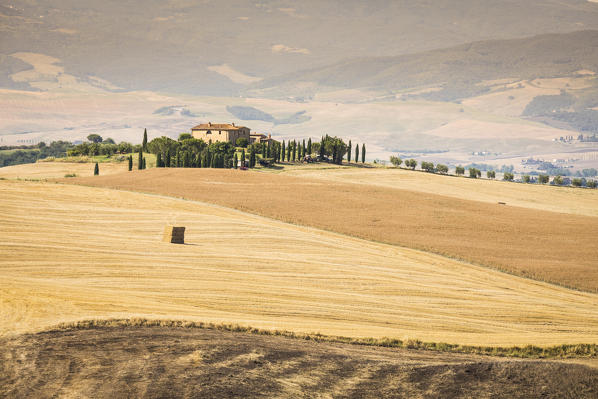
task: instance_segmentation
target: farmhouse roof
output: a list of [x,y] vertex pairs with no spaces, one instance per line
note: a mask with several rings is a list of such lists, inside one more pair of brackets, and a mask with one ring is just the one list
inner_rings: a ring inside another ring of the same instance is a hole
[[192,130],[208,130],[212,129],[217,130],[237,130],[247,128],[243,126],[237,126],[233,123],[234,124],[214,124],[210,122],[206,123],[200,124],[192,128]]

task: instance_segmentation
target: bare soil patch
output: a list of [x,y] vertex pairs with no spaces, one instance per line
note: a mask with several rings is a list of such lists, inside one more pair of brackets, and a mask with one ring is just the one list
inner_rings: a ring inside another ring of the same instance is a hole
[[598,370],[582,365],[540,361],[518,361],[496,358],[420,351],[365,347],[345,344],[318,343],[281,337],[256,335],[215,330],[154,327],[125,327],[59,331],[26,335],[0,340],[0,396],[7,398],[93,397],[98,398],[131,397],[156,397],[189,398],[195,397],[228,398],[254,397],[415,398],[437,397],[448,398],[490,397],[497,398],[595,398],[598,384]]
[[375,186],[368,186],[272,174],[231,170],[195,169],[151,169],[144,171],[97,177],[64,180],[72,183],[153,193],[213,203],[293,223],[321,228],[366,239],[415,248],[494,267],[523,276],[590,291],[598,292],[598,242],[595,238],[598,233],[598,218],[486,203],[420,192]]

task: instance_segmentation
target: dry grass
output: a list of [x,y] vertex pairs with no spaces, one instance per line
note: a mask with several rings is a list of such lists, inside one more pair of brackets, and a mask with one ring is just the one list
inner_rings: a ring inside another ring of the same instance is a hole
[[[68,175],[74,175],[83,177],[88,176],[93,176],[94,167],[94,163],[43,162],[42,162],[24,164],[4,167],[0,168],[0,178],[11,179],[43,179],[62,178]],[[100,175],[107,175],[127,171],[128,165],[127,161],[120,163],[103,163],[99,165],[100,171]]]
[[[560,213],[460,199],[452,197],[371,185],[334,182],[330,180],[302,178],[284,175],[230,170],[188,169],[152,169],[139,173],[135,172],[102,177],[68,179],[69,182],[153,193],[208,202],[297,224],[311,226],[371,240],[434,252],[447,256],[497,268],[536,279],[590,291],[598,291],[598,242],[595,238],[598,231],[598,217]],[[458,184],[463,179],[445,178]],[[416,173],[424,179],[426,174]]]
[[505,202],[509,205],[533,209],[589,216],[598,216],[598,190],[583,189],[568,187],[557,187],[535,184],[520,184],[509,182],[480,179],[459,178],[428,173],[391,168],[329,168],[325,169],[309,167],[289,168],[288,174],[293,176],[322,179],[337,182],[361,184],[435,194],[457,198],[496,204],[500,201]]
[[[366,241],[309,228],[290,225],[212,205],[136,193],[98,188],[1,180],[0,217],[0,335],[38,330],[58,323],[93,318],[120,318],[183,319],[193,321],[237,323],[243,326],[352,337],[392,338],[474,345],[495,346],[594,343],[598,342],[598,295],[574,291],[477,267],[436,255]],[[161,243],[162,228],[169,223],[186,226],[186,246]],[[155,175],[148,170],[138,173],[138,178]],[[225,185],[215,179],[213,187]]]

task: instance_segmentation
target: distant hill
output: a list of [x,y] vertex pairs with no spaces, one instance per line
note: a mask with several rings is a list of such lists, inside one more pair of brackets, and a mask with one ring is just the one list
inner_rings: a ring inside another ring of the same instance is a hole
[[[43,54],[57,59],[65,72],[84,81],[89,77],[97,77],[125,90],[141,90],[223,96],[235,95],[249,83],[262,78],[266,79],[297,70],[332,64],[351,57],[371,57],[408,54],[453,46],[477,40],[509,39],[548,33],[563,33],[584,29],[598,29],[598,4],[580,0],[438,0],[405,1],[375,0],[366,2],[358,0],[304,1],[281,0],[276,2],[240,0],[221,2],[191,2],[186,0],[106,2],[87,0],[63,0],[49,3],[41,0],[13,0],[0,7],[0,87],[22,88],[27,84],[14,82],[8,76],[31,67],[9,58],[11,54],[23,52]],[[374,67],[367,58],[342,64],[354,71],[338,75],[338,83],[358,79],[369,84],[383,84],[385,76],[368,83],[364,78],[386,64],[378,58]],[[440,53],[430,53],[431,61]],[[421,65],[415,63],[414,72]]]
[[405,90],[429,87],[437,87],[441,89],[418,95],[431,100],[449,101],[476,96],[488,90],[481,82],[506,78],[525,80],[544,77],[569,76],[581,70],[588,70],[598,72],[598,30],[559,34],[546,34],[524,39],[481,41],[444,49],[391,57],[372,57],[352,59],[323,67],[308,69],[264,80],[254,85],[253,90],[279,88],[281,92],[290,93],[296,87],[305,87],[305,82],[313,83],[314,92],[320,88],[338,89],[368,89],[390,94]]

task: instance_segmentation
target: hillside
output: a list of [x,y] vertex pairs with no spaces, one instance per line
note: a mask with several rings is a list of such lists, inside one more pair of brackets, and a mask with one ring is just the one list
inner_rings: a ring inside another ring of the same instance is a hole
[[261,81],[253,86],[257,89],[271,90],[275,88],[291,90],[303,83],[314,83],[314,90],[321,88],[345,88],[374,90],[389,94],[416,89],[435,88],[440,90],[425,91],[411,96],[430,100],[449,101],[476,96],[490,90],[483,82],[504,79],[519,81],[558,76],[570,76],[582,70],[598,72],[598,31],[582,31],[564,34],[547,34],[521,39],[480,41],[449,48],[399,56],[371,57],[352,59],[327,66],[304,70]]
[[[71,183],[138,191],[208,202],[292,223],[309,226],[380,242],[428,251],[497,268],[528,277],[592,291],[598,290],[598,269],[594,260],[598,254],[598,244],[593,238],[598,225],[598,217],[551,212],[508,205],[498,205],[499,199],[492,203],[424,193],[420,190],[399,189],[373,185],[364,186],[350,183],[247,171],[210,169],[151,169],[146,171],[88,178],[68,179]],[[496,188],[501,187],[502,182],[494,182]],[[458,185],[460,179],[449,178]],[[550,191],[546,190],[544,195],[550,196]]]
[[272,397],[283,398],[310,397],[363,398],[424,398],[432,395],[449,399],[479,397],[508,398],[593,398],[598,381],[598,370],[584,366],[557,362],[517,361],[497,358],[380,348],[369,348],[352,345],[320,343],[273,336],[263,336],[214,330],[155,327],[127,327],[123,328],[96,328],[47,332],[0,340],[0,396],[7,398],[91,397],[98,398],[131,397],[199,397],[222,398]]
[[[234,323],[267,329],[280,329],[303,333],[315,332],[352,337],[382,337],[493,346],[595,343],[598,336],[598,294],[585,293],[510,275],[424,252],[367,241],[312,228],[296,226],[210,204],[111,189],[7,180],[0,181],[2,210],[0,253],[0,336],[37,331],[56,324],[94,318],[129,318],[136,317]],[[162,230],[167,223],[186,226],[186,246],[162,243]],[[363,223],[347,213],[347,221],[356,229]],[[597,281],[589,272],[582,276],[575,272],[580,281]],[[212,179],[211,187],[225,188],[228,183]],[[583,233],[571,238],[583,243]]]
[[[564,33],[582,29],[598,29],[598,5],[589,1],[573,0],[529,0],[524,2],[513,0],[444,0],[411,2],[379,0],[372,2],[334,0],[324,3],[313,0],[298,3],[293,1],[259,2],[240,0],[216,3],[208,2],[194,3],[183,0],[164,2],[108,2],[65,0],[51,4],[38,0],[14,0],[0,6],[0,31],[4,32],[0,45],[0,87],[40,90],[33,83],[45,73],[40,70],[33,71],[27,60],[12,55],[22,53],[41,53],[55,60],[64,70],[60,81],[66,86],[77,80],[88,90],[148,90],[199,95],[232,96],[249,84],[263,78],[270,78],[290,71],[335,63],[348,57],[364,57],[407,54],[448,47],[477,40],[508,39],[547,33]],[[346,72],[343,77],[354,78]]]

